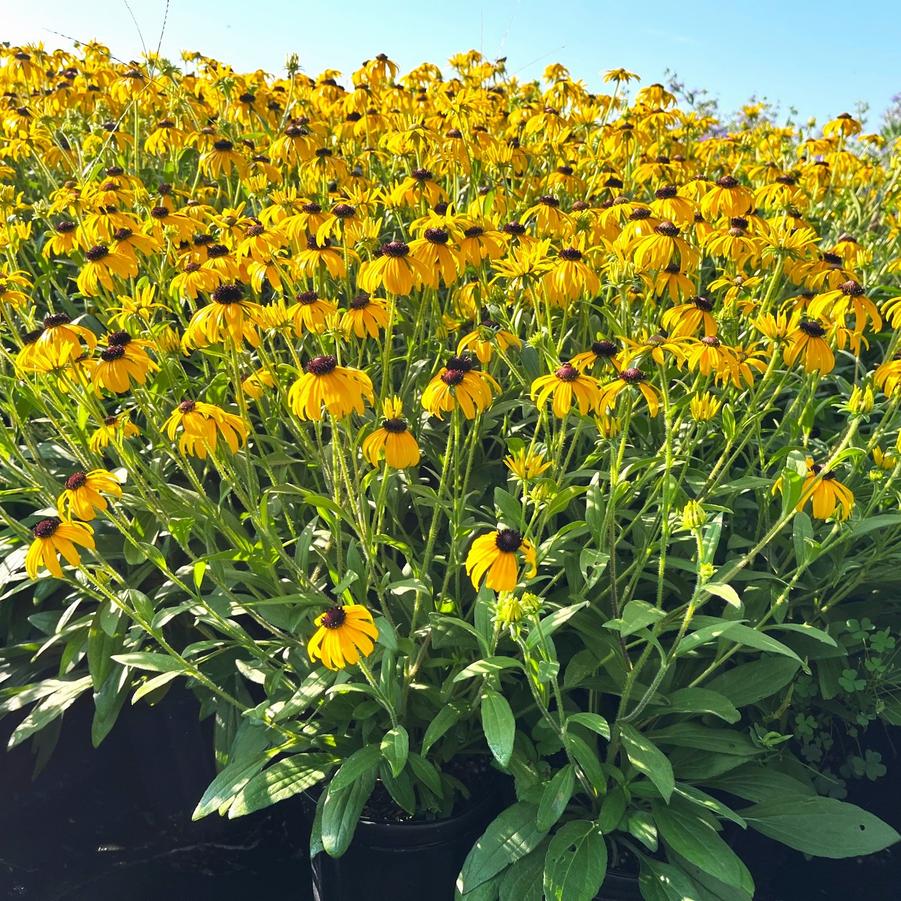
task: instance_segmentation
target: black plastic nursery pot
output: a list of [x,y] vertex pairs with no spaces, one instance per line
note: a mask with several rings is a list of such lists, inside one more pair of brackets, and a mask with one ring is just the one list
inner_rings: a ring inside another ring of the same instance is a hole
[[452,901],[457,876],[470,849],[500,809],[502,801],[499,791],[487,791],[459,814],[442,820],[401,823],[382,823],[361,819],[350,847],[342,857],[335,859],[321,852],[312,861],[313,896],[318,901],[359,901],[363,898],[397,901]]

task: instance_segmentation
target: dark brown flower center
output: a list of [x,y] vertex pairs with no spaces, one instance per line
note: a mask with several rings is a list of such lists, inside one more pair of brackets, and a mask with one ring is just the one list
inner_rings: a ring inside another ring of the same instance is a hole
[[109,252],[109,248],[105,245],[99,244],[101,245],[95,245],[85,252],[85,257],[91,262],[96,262],[108,256]]
[[64,311],[46,316],[43,321],[45,328],[52,328],[67,324],[71,322],[71,318]]
[[495,539],[498,550],[504,553],[512,553],[519,549],[522,544],[522,534],[516,530],[510,529],[502,529],[498,531]]
[[346,619],[346,614],[344,610],[341,606],[333,606],[326,611],[321,617],[320,622],[322,626],[328,629],[337,629],[345,623]]
[[33,528],[33,533],[36,538],[46,539],[51,537],[57,530],[62,521],[57,517],[49,517],[38,522]]
[[680,230],[672,222],[664,220],[655,229],[656,233],[662,236],[673,238],[678,236]]
[[713,308],[713,302],[707,298],[702,296],[697,296],[691,299],[691,301],[697,309],[703,312],[711,312]]
[[214,150],[221,152],[225,152],[232,151],[234,147],[233,143],[230,141],[225,139],[221,139],[214,142],[213,146]]
[[370,305],[370,295],[364,292],[363,292],[353,297],[349,302],[350,309],[362,309]]
[[562,249],[559,253],[559,257],[566,261],[578,261],[582,259],[582,253],[576,248],[569,247]]
[[391,241],[382,245],[380,249],[382,254],[394,258],[401,258],[407,256],[409,252],[409,245],[401,241]]
[[77,490],[86,484],[87,480],[87,474],[82,471],[77,471],[68,477],[65,482],[65,488],[68,490]]
[[655,197],[659,199],[667,199],[675,197],[677,194],[677,188],[673,185],[666,185],[655,191]]
[[864,287],[854,280],[849,280],[840,285],[841,292],[847,296],[851,296],[855,297],[864,295]]
[[405,432],[407,429],[407,424],[403,419],[397,418],[383,420],[382,427],[387,431],[395,434]]
[[722,344],[719,338],[715,336],[704,336],[701,340],[702,343],[710,347],[718,347]]
[[726,175],[716,180],[716,185],[721,188],[728,189],[732,189],[738,187],[739,183],[732,175]]
[[811,337],[818,338],[824,337],[826,333],[826,329],[818,322],[804,319],[800,321],[798,327],[806,334]]
[[76,226],[76,223],[70,220],[65,220],[56,224],[55,227],[56,232],[63,234],[68,234],[75,230]]
[[427,228],[424,233],[424,237],[431,243],[441,245],[446,245],[449,240],[449,234],[446,230],[438,228]]
[[313,290],[297,293],[296,298],[297,302],[303,305],[310,305],[316,302],[318,298],[318,293]]
[[632,384],[644,381],[647,377],[645,373],[636,367],[631,367],[624,370],[620,373],[620,378],[628,383]]
[[564,362],[555,372],[555,376],[560,380],[566,382],[573,382],[579,378],[579,370],[569,362]]
[[593,353],[599,357],[613,357],[618,351],[618,347],[615,342],[607,340],[599,340],[601,341],[594,342],[591,347]]
[[223,284],[214,289],[211,295],[212,300],[221,304],[230,304],[242,301],[243,295],[243,291],[242,286],[236,283]]
[[333,355],[326,355],[313,358],[305,365],[305,371],[314,375],[319,376],[327,375],[333,372],[337,366],[337,358]]
[[178,409],[181,413],[186,414],[194,411],[196,407],[196,402],[192,400],[184,400],[178,404]]

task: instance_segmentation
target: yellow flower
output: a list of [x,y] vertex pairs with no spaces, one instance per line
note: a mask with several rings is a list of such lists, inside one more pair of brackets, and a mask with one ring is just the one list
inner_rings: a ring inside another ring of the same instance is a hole
[[837,519],[840,521],[848,518],[854,506],[854,496],[850,489],[838,481],[833,471],[823,472],[823,465],[813,463],[813,458],[807,457],[808,473],[803,483],[801,498],[796,507],[796,511],[801,511],[808,501],[812,501],[812,513],[815,519],[827,520],[837,511]]
[[474,587],[478,590],[483,580],[485,587],[497,591],[513,591],[519,580],[519,564],[516,552],[522,552],[527,565],[526,578],[531,578],[537,573],[537,560],[534,545],[519,532],[513,529],[506,528],[491,532],[475,539],[465,561],[465,567]]
[[379,632],[373,621],[372,615],[364,606],[357,604],[348,604],[329,608],[316,619],[317,630],[308,642],[307,648],[310,659],[314,664],[318,659],[329,669],[336,670],[357,664],[361,657],[368,657],[374,650],[374,641],[378,639]]
[[788,344],[785,348],[783,354],[786,365],[793,366],[800,358],[805,371],[809,373],[818,372],[822,375],[828,374],[834,368],[835,362],[834,354],[825,338],[827,331],[819,322],[795,316],[793,329],[788,336]]
[[701,394],[693,396],[690,401],[690,409],[692,417],[698,422],[702,422],[712,420],[719,411],[722,402],[709,392],[705,392]]
[[873,460],[877,467],[886,470],[893,470],[898,463],[899,457],[890,452],[885,452],[878,447],[874,447],[872,452]]
[[363,413],[365,400],[373,401],[374,395],[372,383],[368,375],[360,370],[338,366],[336,357],[332,355],[314,357],[306,364],[304,374],[294,382],[289,392],[288,401],[295,415],[304,420],[321,420],[323,405],[333,417],[340,418],[352,412]]
[[360,339],[367,335],[372,338],[376,338],[380,330],[387,327],[389,320],[389,310],[386,302],[383,298],[372,297],[364,291],[349,300],[349,307],[343,314],[340,321],[340,327],[345,334],[353,334]]
[[575,400],[581,415],[587,415],[594,410],[598,410],[600,403],[600,384],[596,379],[581,372],[570,362],[565,362],[551,374],[536,378],[531,385],[531,398],[539,409],[543,408],[549,398],[553,396],[552,409],[555,416],[562,418],[568,414]]
[[326,330],[329,320],[337,311],[336,305],[330,301],[320,298],[316,291],[305,291],[296,295],[296,303],[287,309],[293,320],[295,334],[301,337],[305,332],[320,333]]
[[646,383],[647,376],[643,371],[635,367],[630,367],[620,372],[617,379],[601,386],[599,399],[597,407],[600,412],[607,413],[612,410],[620,393],[629,386],[638,388],[648,404],[649,412],[652,417],[657,415],[659,408],[659,399],[653,388]]
[[63,577],[62,569],[59,561],[60,554],[71,566],[77,567],[81,561],[76,545],[93,549],[95,544],[91,527],[82,523],[64,522],[59,517],[49,517],[38,522],[33,529],[34,540],[30,546],[25,559],[26,572],[31,579],[37,578],[38,571],[43,567],[58,579]]
[[275,376],[268,368],[260,368],[243,380],[241,384],[243,392],[255,400],[259,400],[262,396],[266,389],[274,388],[276,384]]
[[700,330],[706,335],[715,336],[718,332],[718,322],[712,314],[713,302],[706,297],[696,296],[683,303],[666,310],[661,317],[661,325],[669,331],[670,336],[674,338],[693,336]]
[[433,377],[423,392],[421,400],[424,409],[441,419],[443,413],[453,411],[458,405],[467,419],[472,419],[488,407],[496,393],[500,393],[501,387],[494,378],[486,372],[474,369],[470,358],[463,356],[456,356],[449,359],[446,367]]
[[129,391],[132,382],[142,386],[146,381],[149,372],[158,371],[159,367],[148,355],[144,348],[150,345],[147,341],[132,338],[126,331],[118,331],[107,336],[107,345],[100,353],[100,359],[92,361],[89,371],[97,393],[103,388],[120,394]]
[[61,367],[74,360],[94,351],[97,339],[93,332],[84,326],[73,324],[71,318],[65,313],[54,313],[45,317],[43,321],[44,328],[36,338],[30,355],[44,358],[49,368]]
[[237,283],[219,285],[211,295],[211,303],[196,311],[189,322],[182,340],[183,349],[188,350],[192,347],[200,347],[221,342],[227,338],[239,345],[245,340],[254,347],[259,346],[260,338],[257,329],[263,322],[263,310],[260,305],[244,299],[242,286]]
[[64,490],[57,500],[57,509],[62,517],[70,520],[73,516],[85,521],[94,520],[97,511],[103,512],[109,507],[103,493],[119,498],[123,494],[118,477],[112,473],[100,468],[86,473],[82,471],[75,472],[66,480]]
[[551,463],[545,460],[543,454],[539,451],[535,451],[522,447],[504,458],[504,462],[508,469],[521,481],[528,481],[542,474],[551,467]]
[[410,246],[402,241],[392,241],[381,245],[379,256],[367,262],[362,266],[358,275],[358,283],[362,289],[373,295],[380,287],[393,294],[403,296],[410,294],[414,287],[431,281],[432,276],[428,268],[420,260],[410,256]]
[[420,460],[420,450],[414,437],[410,434],[407,423],[402,417],[402,404],[398,397],[390,397],[383,402],[383,412],[384,416],[381,427],[365,438],[362,444],[362,452],[373,466],[377,466],[383,457],[389,467],[401,469],[417,465]]
[[163,429],[172,441],[181,430],[178,442],[179,451],[204,460],[209,453],[216,451],[220,437],[234,454],[247,439],[249,429],[246,423],[237,415],[228,413],[217,406],[199,401],[185,400],[178,405],[164,424]]
[[511,332],[501,329],[498,323],[492,320],[484,319],[477,328],[463,336],[457,345],[457,355],[462,356],[468,351],[474,352],[480,363],[487,364],[492,359],[494,346],[498,346],[503,353],[511,347],[520,348],[522,343],[518,337]]
[[121,440],[140,435],[140,430],[135,424],[131,422],[128,413],[117,414],[105,418],[102,425],[93,432],[89,440],[90,449],[97,454],[111,444],[116,444]]
[[88,298],[99,295],[101,287],[111,292],[114,288],[112,276],[116,275],[122,278],[137,277],[139,268],[135,261],[124,254],[112,251],[104,244],[98,244],[85,251],[86,262],[77,278],[77,289]]
[[702,216],[711,222],[721,217],[735,218],[745,216],[753,207],[753,196],[749,190],[745,188],[731,175],[720,177],[701,199],[700,208]]

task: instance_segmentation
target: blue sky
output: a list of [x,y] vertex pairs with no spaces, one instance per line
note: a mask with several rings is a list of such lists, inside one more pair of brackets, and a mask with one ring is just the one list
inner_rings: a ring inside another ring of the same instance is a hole
[[[237,69],[281,72],[288,53],[298,52],[304,71],[314,76],[325,68],[338,68],[348,75],[362,60],[384,51],[405,70],[426,59],[443,67],[452,53],[475,48],[492,58],[508,56],[508,70],[525,79],[539,77],[546,64],[558,60],[594,88],[600,88],[600,72],[623,65],[642,75],[643,83],[663,80],[666,68],[675,71],[688,88],[707,88],[730,111],[754,95],[779,102],[783,112],[794,106],[803,120],[813,115],[821,122],[866,100],[870,105],[870,125],[874,127],[901,87],[901,21],[896,0],[798,2],[763,0],[742,3],[641,0],[545,2],[514,0],[502,2],[376,0],[332,2],[268,0],[171,0],[161,52],[174,59],[182,49],[194,49],[228,62]],[[42,41],[48,46],[69,46],[55,31],[83,40],[95,38],[107,44],[115,55],[131,59],[142,50],[129,5],[149,46],[157,47],[166,0],[38,0],[0,0],[0,39],[13,42]]]

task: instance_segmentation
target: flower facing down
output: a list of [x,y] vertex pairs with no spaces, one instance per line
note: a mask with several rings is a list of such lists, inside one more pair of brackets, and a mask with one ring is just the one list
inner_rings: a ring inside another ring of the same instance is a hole
[[311,661],[320,660],[326,668],[334,670],[357,664],[361,657],[368,657],[374,651],[374,642],[378,637],[378,630],[373,621],[372,615],[364,606],[357,604],[330,607],[316,619],[317,630],[308,642],[307,649]]
[[363,413],[365,399],[372,402],[374,395],[372,383],[368,375],[360,370],[339,366],[334,355],[326,355],[313,358],[306,364],[304,373],[291,387],[288,398],[291,409],[302,420],[321,420],[323,404],[332,416],[340,418],[352,412]]
[[520,532],[512,529],[500,529],[479,537],[473,543],[465,562],[465,567],[474,587],[478,589],[483,579],[485,587],[497,591],[512,591],[519,581],[519,563],[516,552],[521,551],[527,564],[526,578],[532,578],[537,572],[536,550],[532,542],[522,536]]
[[808,501],[812,501],[812,513],[815,519],[827,520],[837,511],[836,518],[841,522],[849,517],[854,505],[854,496],[851,490],[840,482],[832,471],[823,472],[824,466],[814,463],[813,458],[807,457],[808,472],[803,483],[801,498],[795,510],[801,511]]
[[178,445],[179,451],[204,460],[210,452],[215,452],[221,437],[233,454],[246,441],[249,429],[246,423],[237,415],[228,413],[217,406],[200,401],[186,400],[181,402],[171,414],[162,428],[172,441],[181,430]]
[[398,397],[387,398],[383,403],[384,418],[380,427],[364,439],[361,451],[373,466],[378,466],[380,458],[384,458],[389,467],[401,469],[417,465],[420,459],[420,450],[415,438],[410,434],[407,423],[402,416],[402,404]]
[[26,572],[31,579],[35,579],[42,565],[55,577],[62,578],[63,574],[59,559],[60,554],[71,566],[79,566],[80,558],[76,545],[93,549],[95,544],[91,527],[81,523],[63,521],[57,517],[49,517],[38,522],[33,529],[34,540],[30,546],[25,559]]
[[112,473],[98,468],[87,473],[80,471],[74,473],[66,480],[64,489],[57,501],[57,507],[61,515],[67,518],[73,516],[85,521],[94,520],[97,511],[104,511],[109,507],[104,494],[120,498],[122,491],[118,477]]

